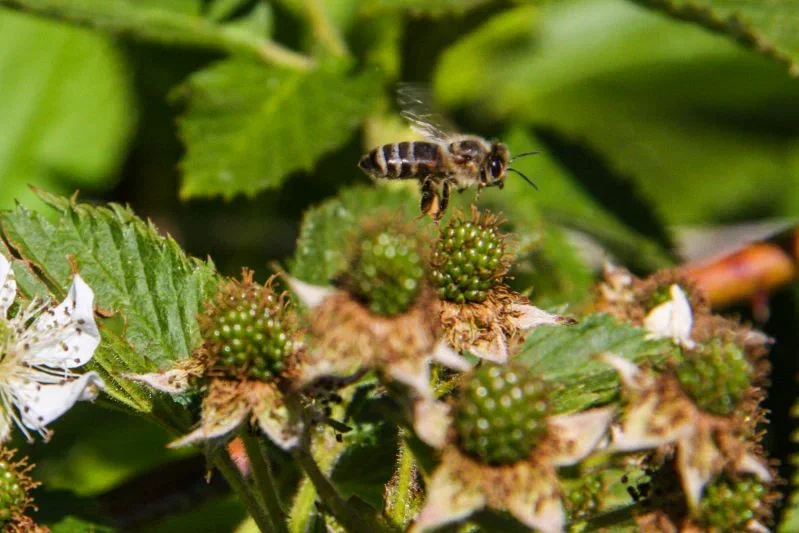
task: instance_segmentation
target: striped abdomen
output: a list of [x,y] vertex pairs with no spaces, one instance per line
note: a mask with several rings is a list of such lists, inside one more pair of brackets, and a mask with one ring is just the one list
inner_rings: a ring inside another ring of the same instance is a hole
[[358,166],[368,174],[377,177],[392,179],[400,179],[425,176],[442,173],[443,154],[442,147],[436,143],[411,141],[383,145],[374,149],[360,159]]

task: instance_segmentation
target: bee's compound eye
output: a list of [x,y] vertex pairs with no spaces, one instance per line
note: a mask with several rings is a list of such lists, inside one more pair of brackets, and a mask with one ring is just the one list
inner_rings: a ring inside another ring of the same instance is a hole
[[493,158],[490,163],[490,171],[493,178],[496,179],[501,175],[502,171],[502,162],[497,158]]

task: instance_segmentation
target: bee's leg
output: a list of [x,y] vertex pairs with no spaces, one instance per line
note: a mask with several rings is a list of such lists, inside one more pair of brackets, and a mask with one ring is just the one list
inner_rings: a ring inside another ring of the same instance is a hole
[[452,184],[449,180],[445,180],[442,185],[441,197],[440,206],[440,214],[438,218],[442,218],[441,217],[446,210],[449,202],[451,192]]
[[440,206],[440,199],[433,180],[428,179],[423,182],[421,190],[421,210],[422,214],[420,218],[426,215],[430,215],[436,222],[439,220],[441,211]]
[[475,202],[477,202],[479,200],[480,194],[484,186],[481,182],[477,187],[475,194],[474,201]]

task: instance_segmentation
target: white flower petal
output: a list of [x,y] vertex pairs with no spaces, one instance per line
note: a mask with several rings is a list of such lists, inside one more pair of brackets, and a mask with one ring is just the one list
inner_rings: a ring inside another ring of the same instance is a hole
[[178,448],[221,437],[230,433],[242,424],[250,410],[244,402],[238,402],[230,411],[225,413],[225,416],[207,416],[205,412],[203,414],[203,420],[198,428],[186,435],[168,444],[168,448]]
[[466,518],[484,507],[486,502],[484,496],[476,486],[466,487],[460,480],[458,472],[453,472],[444,460],[437,470],[433,473],[430,481],[427,486],[427,496],[425,504],[415,522],[408,533],[419,533],[432,530],[444,525],[456,522]]
[[721,469],[724,463],[724,459],[721,453],[710,438],[685,438],[678,441],[677,458],[677,468],[680,475],[684,493],[688,504],[691,509],[696,509],[700,501],[705,486]]
[[433,394],[430,385],[430,379],[429,358],[418,357],[420,358],[410,358],[392,363],[386,366],[384,371],[388,377],[411,388],[422,398],[432,398]]
[[[688,435],[694,431],[694,420],[690,417],[681,417],[673,416],[671,410],[662,408],[656,395],[650,395],[642,401],[633,404],[625,414],[621,425],[612,427],[612,439],[609,447],[612,451],[627,452],[655,448],[667,443],[672,443]],[[678,420],[680,422],[675,425],[674,420]]]
[[34,381],[14,384],[13,388],[18,398],[18,406],[23,424],[29,429],[41,430],[48,424],[62,415],[78,401],[94,400],[104,385],[103,381],[96,372],[89,372],[74,379],[64,379],[62,383],[56,384],[42,384]]
[[451,424],[450,407],[446,403],[430,399],[420,399],[415,402],[414,407],[414,414],[413,421],[415,433],[422,441],[431,446],[440,449],[446,444],[446,438],[448,430]]
[[5,413],[0,413],[0,444],[1,444],[10,438],[11,426],[11,421]]
[[437,345],[432,355],[432,359],[437,362],[452,369],[464,372],[469,370],[473,367],[467,360],[449,346],[449,344],[442,340]]
[[763,482],[768,483],[772,481],[772,475],[767,466],[759,459],[755,456],[749,453],[745,453],[736,466],[739,473],[740,472],[753,474]]
[[605,407],[578,413],[550,417],[548,421],[558,439],[559,449],[552,459],[552,463],[558,466],[564,466],[573,465],[585,457],[595,449],[607,432],[615,411],[614,407]]
[[93,303],[94,294],[91,288],[76,274],[65,300],[55,308],[47,310],[35,321],[32,327],[39,338],[30,348],[30,355],[26,360],[31,364],[45,365],[57,368],[72,368],[84,365],[91,359],[100,341],[100,334],[94,319]]
[[290,288],[298,298],[306,307],[311,308],[317,307],[323,300],[336,291],[331,287],[313,285],[302,281],[292,276],[285,276],[286,281]]
[[535,306],[527,304],[513,304],[511,307],[510,321],[518,328],[525,330],[531,329],[543,325],[568,325],[576,323],[576,320],[563,316],[549,313]]
[[614,367],[617,371],[624,385],[635,390],[641,390],[645,384],[642,381],[643,374],[640,370],[637,365],[627,359],[615,355],[607,354],[601,354],[596,358]]
[[9,262],[1,253],[0,255],[0,318],[5,318],[10,307],[13,303],[16,293],[16,283],[13,271]]
[[755,520],[749,520],[745,526],[748,533],[770,533],[771,530],[759,522]]
[[495,327],[490,341],[484,340],[478,342],[466,348],[476,356],[482,359],[500,364],[506,363],[508,359],[508,352],[504,334],[499,327]]
[[159,372],[143,374],[122,374],[122,377],[126,378],[132,381],[143,383],[161,392],[175,394],[185,392],[191,388],[190,380],[192,374],[183,369],[175,368],[163,372]]
[[565,514],[563,510],[557,477],[553,474],[546,474],[541,470],[528,473],[533,478],[529,480],[521,480],[517,489],[512,491],[507,502],[508,511],[518,520],[530,528],[541,533],[559,533],[563,530],[565,523]]
[[653,308],[644,319],[643,324],[653,338],[670,338],[675,342],[691,349],[695,344],[690,338],[693,320],[690,304],[684,292],[676,283],[670,286],[671,299]]
[[303,426],[301,421],[294,417],[285,404],[281,394],[276,388],[266,386],[258,390],[257,394],[260,405],[254,414],[260,428],[277,446],[286,451],[293,449],[298,445]]

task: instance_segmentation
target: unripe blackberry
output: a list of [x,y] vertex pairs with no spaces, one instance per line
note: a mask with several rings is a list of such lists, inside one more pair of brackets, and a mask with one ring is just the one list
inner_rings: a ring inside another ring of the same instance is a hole
[[284,369],[286,357],[294,351],[294,341],[283,298],[275,293],[270,284],[262,286],[252,281],[252,274],[247,272],[242,282],[231,281],[225,286],[214,304],[207,308],[208,315],[201,322],[203,337],[207,340],[213,371],[234,378],[268,379],[277,375]]
[[356,245],[349,271],[344,275],[345,285],[349,291],[365,302],[371,312],[378,315],[389,316],[403,313],[411,307],[421,289],[424,276],[423,258],[418,240],[413,236],[400,232],[385,230],[371,235],[367,234]]
[[432,261],[433,266],[432,279],[442,299],[459,303],[484,301],[488,295],[488,291],[498,284],[509,269],[504,238],[498,229],[498,221],[493,215],[487,214],[480,216],[474,210],[471,220],[465,220],[461,217],[455,218],[442,230],[434,249]]
[[745,396],[750,387],[751,368],[742,350],[732,343],[715,340],[709,344],[687,354],[676,370],[676,376],[683,389],[696,403],[699,408],[709,413],[721,416],[730,415]]
[[721,531],[745,531],[748,522],[761,519],[769,513],[767,499],[769,491],[767,487],[753,477],[748,476],[742,479],[733,481],[725,477],[719,478],[707,486],[703,497],[700,503],[697,517],[701,524],[712,530]]
[[458,437],[458,443],[462,450],[487,464],[497,465],[513,463],[528,457],[536,445],[546,433],[548,409],[547,392],[544,382],[522,367],[483,364],[471,377],[461,390],[455,412],[454,422]]
[[12,459],[13,452],[6,449],[0,449],[0,529],[4,529],[9,522],[19,520],[32,502],[27,492],[39,484],[32,481],[27,474],[30,469],[24,460],[14,463]]

